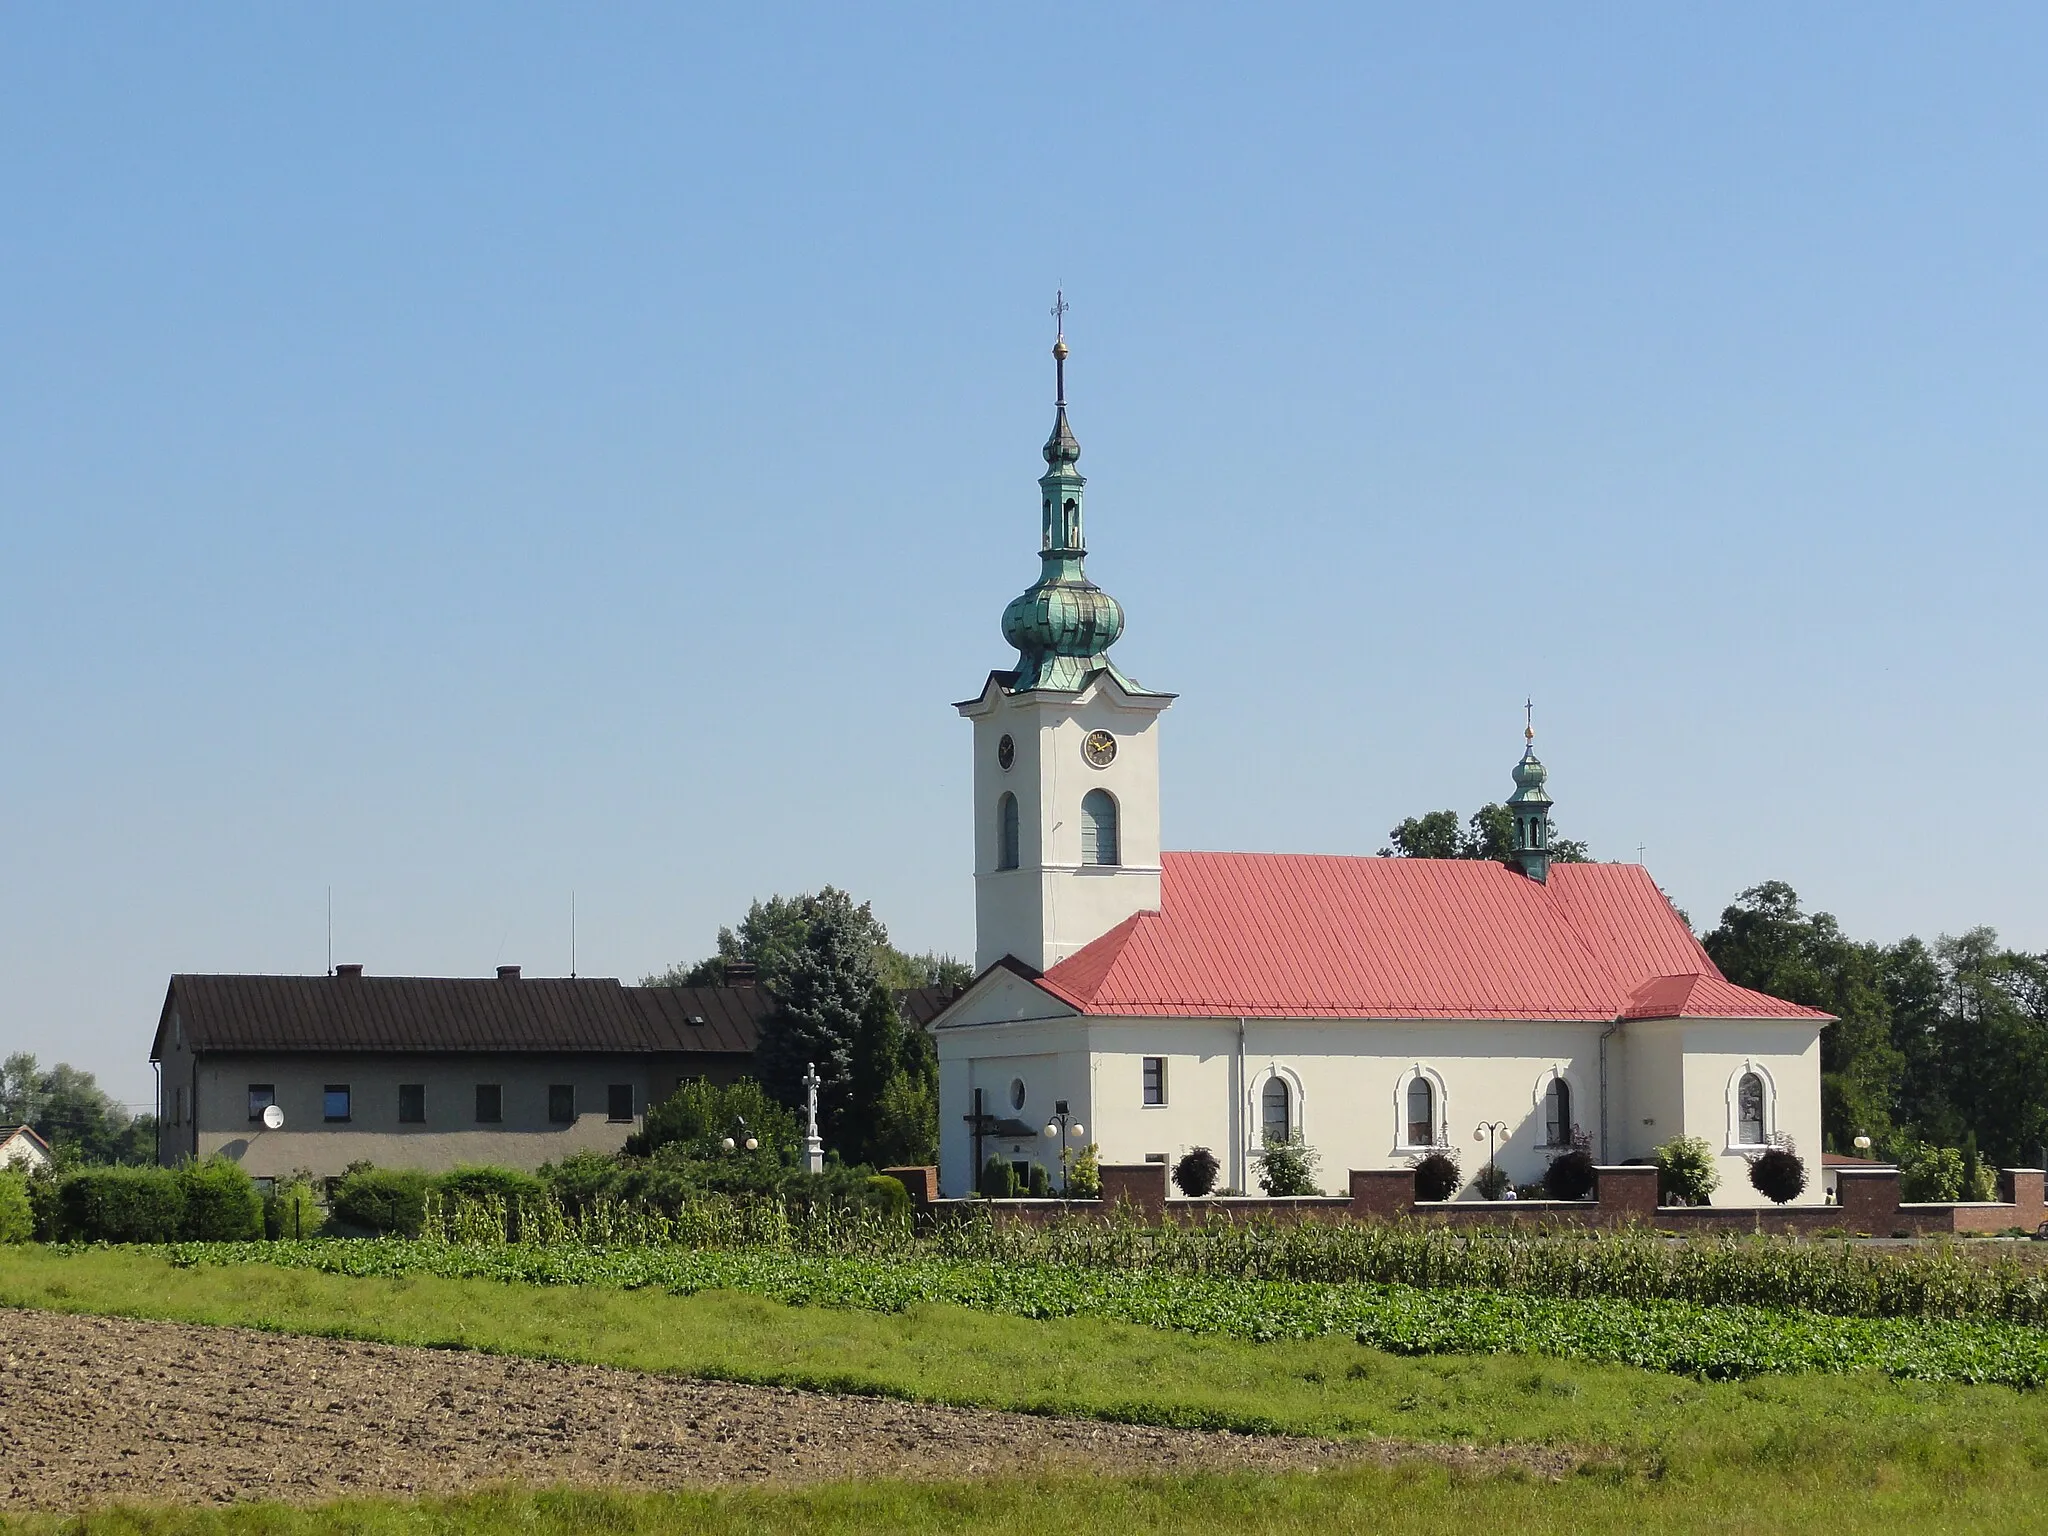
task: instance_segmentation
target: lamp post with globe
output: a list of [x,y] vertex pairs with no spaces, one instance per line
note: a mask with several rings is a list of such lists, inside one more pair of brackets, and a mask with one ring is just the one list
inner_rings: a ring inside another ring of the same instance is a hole
[[1078,1140],[1085,1136],[1085,1126],[1070,1117],[1068,1100],[1057,1100],[1052,1118],[1043,1128],[1043,1136],[1057,1145],[1061,1175],[1061,1192],[1064,1197],[1067,1193],[1070,1180],[1070,1153],[1069,1139]]

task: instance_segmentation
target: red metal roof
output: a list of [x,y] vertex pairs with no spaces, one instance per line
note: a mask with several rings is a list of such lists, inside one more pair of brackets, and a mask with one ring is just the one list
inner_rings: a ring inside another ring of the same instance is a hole
[[1333,1018],[1606,1020],[1673,1016],[1825,1019],[1829,1016],[1726,983],[1671,905],[1640,865],[1555,864],[1546,886],[1494,862],[1274,854],[1168,853],[1163,860],[1161,912],[1137,914],[1047,972],[1039,984],[1085,1013],[1136,1016]]

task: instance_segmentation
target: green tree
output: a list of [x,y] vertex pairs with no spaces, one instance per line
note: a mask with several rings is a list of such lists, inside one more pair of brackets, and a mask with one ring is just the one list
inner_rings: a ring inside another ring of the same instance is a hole
[[[1405,819],[1388,833],[1390,845],[1379,850],[1382,857],[1478,860],[1507,863],[1514,850],[1514,815],[1504,804],[1487,803],[1462,823],[1454,810],[1440,810]],[[1590,856],[1584,842],[1556,838],[1553,831],[1550,850],[1552,863],[1590,862]]]
[[737,926],[718,929],[715,954],[692,964],[679,963],[642,979],[642,985],[711,986],[724,984],[729,964],[737,960],[754,964],[760,985],[780,994],[809,939],[810,927],[821,911],[852,911],[870,949],[875,971],[885,986],[896,992],[931,985],[964,985],[973,978],[972,966],[935,950],[912,956],[895,947],[868,902],[853,907],[851,896],[828,885],[817,892],[755,900]]
[[806,1068],[814,1065],[819,1077],[820,1131],[835,1148],[860,1142],[863,1132],[855,1116],[854,1061],[878,983],[872,938],[875,926],[866,906],[856,907],[845,894],[829,890],[813,900],[803,945],[786,970],[777,992],[778,1006],[763,1025],[755,1066],[769,1094],[792,1109],[804,1104]]
[[155,1162],[155,1116],[133,1116],[99,1087],[93,1074],[63,1063],[44,1070],[35,1056],[26,1052],[10,1054],[0,1066],[0,1124],[29,1124],[50,1143],[61,1164],[151,1163]]

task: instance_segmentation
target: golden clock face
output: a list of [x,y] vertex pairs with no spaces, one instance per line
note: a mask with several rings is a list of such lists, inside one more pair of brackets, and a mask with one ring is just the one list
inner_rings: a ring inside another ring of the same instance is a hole
[[1114,761],[1117,750],[1116,740],[1108,731],[1094,730],[1089,733],[1083,744],[1084,759],[1093,767],[1106,768]]

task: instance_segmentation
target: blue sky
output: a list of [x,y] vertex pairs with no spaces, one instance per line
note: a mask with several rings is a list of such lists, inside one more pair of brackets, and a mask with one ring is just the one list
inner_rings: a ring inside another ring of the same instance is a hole
[[566,972],[573,889],[583,973],[631,976],[704,951],[753,896],[837,883],[871,899],[902,944],[972,953],[967,728],[948,708],[1006,660],[996,618],[1035,573],[1037,448],[1049,424],[1051,292],[1071,299],[1070,398],[1090,484],[1091,573],[1126,604],[1125,669],[1182,697],[1163,722],[1169,847],[1373,852],[1402,815],[1502,797],[1530,694],[1564,834],[1647,864],[1701,926],[1744,886],[1776,876],[1871,938],[1994,924],[2012,943],[2048,947],[2038,842],[2048,391],[2048,20],[2038,8],[1513,7],[606,7],[10,6],[0,16],[0,828],[0,1045],[73,1060],[144,1100],[148,1037],[173,970],[320,971],[331,885],[337,956],[385,973]]

